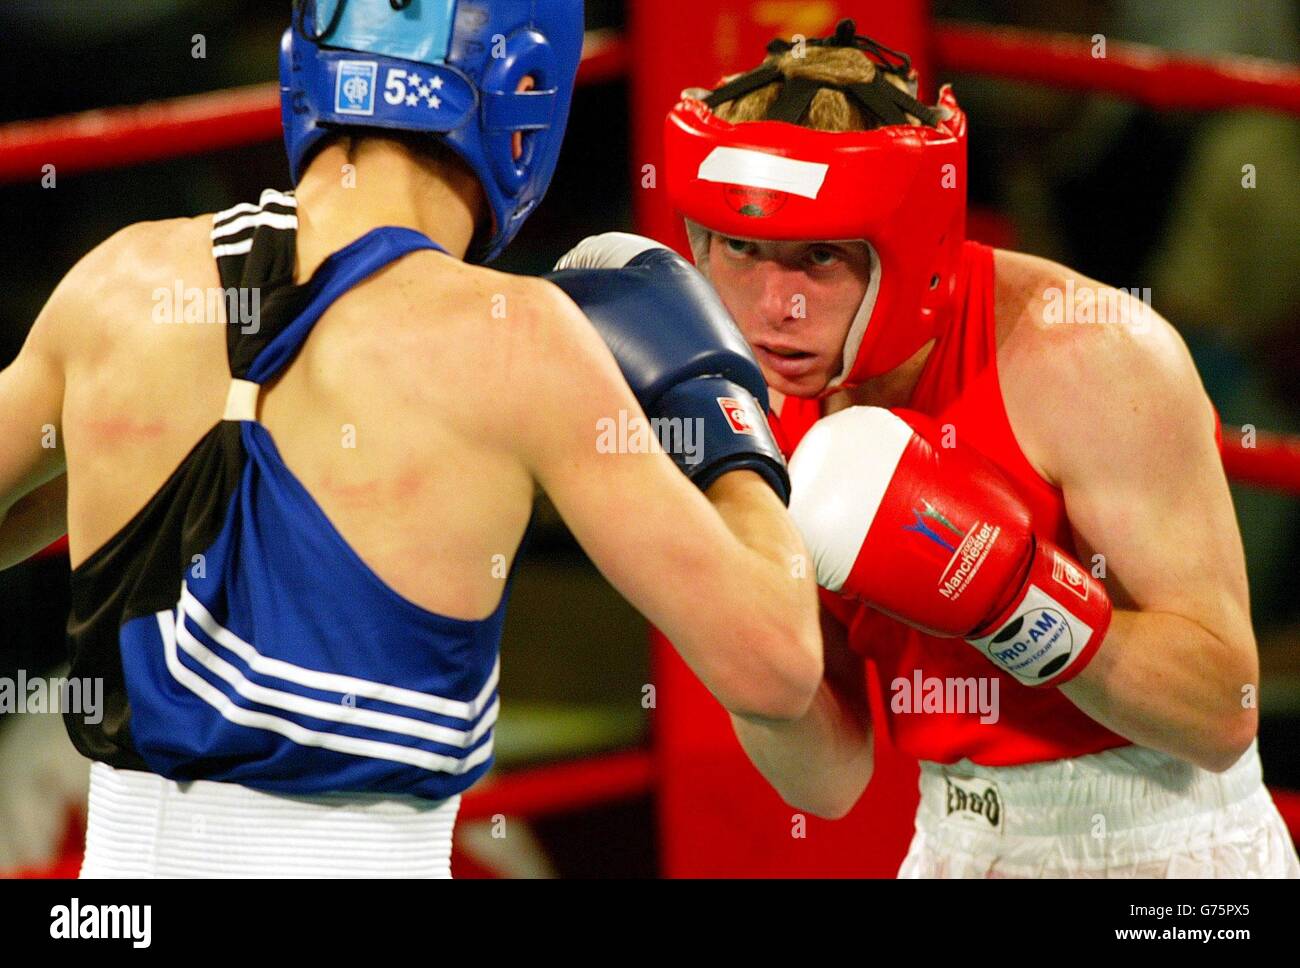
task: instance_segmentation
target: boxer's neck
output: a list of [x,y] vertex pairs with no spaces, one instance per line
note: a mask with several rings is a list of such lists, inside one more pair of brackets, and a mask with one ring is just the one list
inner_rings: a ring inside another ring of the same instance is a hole
[[298,201],[298,260],[296,280],[305,282],[324,259],[376,227],[386,226],[407,227],[425,234],[454,257],[463,258],[474,234],[476,216],[484,206],[482,189],[474,175],[466,169],[412,149],[403,142],[385,138],[366,137],[355,139],[343,138],[326,145],[313,160],[294,191]]

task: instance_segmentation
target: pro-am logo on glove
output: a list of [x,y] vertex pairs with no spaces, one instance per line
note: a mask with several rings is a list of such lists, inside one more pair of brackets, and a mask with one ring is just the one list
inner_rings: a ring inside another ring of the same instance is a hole
[[1045,681],[1059,674],[1080,654],[1093,635],[1093,629],[1036,586],[1031,586],[1012,619],[993,634],[984,638],[967,640],[982,650],[995,664],[1027,685]]
[[718,397],[717,401],[723,412],[733,433],[738,434],[754,435],[756,431],[748,411],[744,404],[734,398]]

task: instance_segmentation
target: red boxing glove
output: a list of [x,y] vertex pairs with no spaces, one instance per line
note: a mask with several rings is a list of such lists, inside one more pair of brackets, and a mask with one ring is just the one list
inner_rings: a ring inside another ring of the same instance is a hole
[[791,460],[791,513],[816,562],[818,582],[825,588],[859,599],[912,626],[941,637],[963,637],[1000,668],[1027,685],[1059,685],[1081,672],[1098,648],[1111,620],[1111,604],[1104,588],[1054,543],[1033,535],[1031,514],[1002,474],[980,454],[968,447],[943,448],[937,422],[919,413],[858,406],[819,420],[804,438]]

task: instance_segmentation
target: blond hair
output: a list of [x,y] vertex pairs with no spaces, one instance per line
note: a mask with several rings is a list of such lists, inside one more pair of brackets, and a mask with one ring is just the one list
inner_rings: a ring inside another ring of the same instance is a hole
[[[878,67],[862,50],[845,47],[828,47],[808,45],[797,54],[793,51],[769,55],[760,66],[775,65],[785,78],[802,77],[832,85],[871,83],[877,74]],[[855,102],[839,91],[824,88],[817,92],[801,125],[816,130],[835,132],[868,130],[878,125],[869,121]],[[764,119],[783,86],[783,81],[776,81],[736,99],[721,103],[714,111],[718,117],[732,123]],[[911,93],[905,79],[893,73],[885,72],[885,79],[904,92]],[[919,120],[908,114],[908,124],[920,124]]]

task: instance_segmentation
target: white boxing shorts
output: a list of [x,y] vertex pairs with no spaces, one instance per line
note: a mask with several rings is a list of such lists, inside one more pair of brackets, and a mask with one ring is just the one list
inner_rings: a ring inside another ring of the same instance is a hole
[[308,878],[450,878],[451,842],[460,796],[433,802],[410,796],[340,793],[304,796],[267,793],[228,783],[201,781],[178,783],[151,773],[116,769],[98,762],[91,765],[87,841],[81,878],[281,877]]
[[1081,757],[1013,767],[982,767],[964,759],[953,765],[922,762],[916,832],[899,872],[899,878],[1300,878],[1300,861],[1286,827],[1264,785],[1257,748],[1254,743],[1235,765],[1220,775],[1148,748],[1129,746]]

